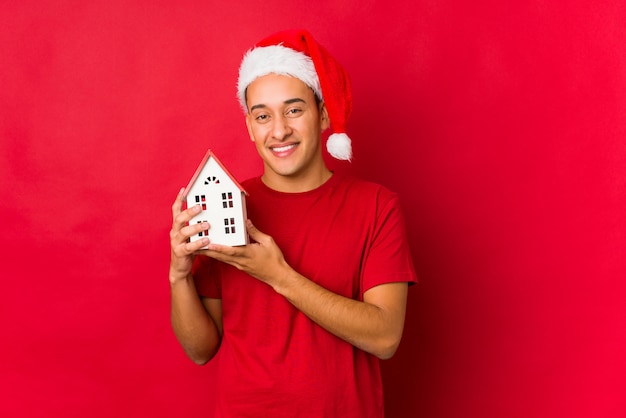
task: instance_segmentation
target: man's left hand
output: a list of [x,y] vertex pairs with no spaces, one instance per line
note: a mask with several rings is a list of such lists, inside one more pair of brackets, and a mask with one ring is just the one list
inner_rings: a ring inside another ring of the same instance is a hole
[[200,251],[199,253],[231,265],[270,285],[274,283],[287,275],[291,269],[285,260],[282,252],[271,236],[263,233],[256,228],[249,219],[246,223],[247,231],[252,241],[249,245],[235,247],[213,244],[209,244],[206,250]]

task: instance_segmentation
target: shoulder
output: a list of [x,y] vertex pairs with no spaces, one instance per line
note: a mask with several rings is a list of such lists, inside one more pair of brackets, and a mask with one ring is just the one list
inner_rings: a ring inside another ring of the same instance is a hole
[[341,191],[350,197],[360,200],[366,200],[380,202],[388,202],[397,201],[397,193],[382,185],[374,182],[351,176],[337,176],[336,187],[338,191]]

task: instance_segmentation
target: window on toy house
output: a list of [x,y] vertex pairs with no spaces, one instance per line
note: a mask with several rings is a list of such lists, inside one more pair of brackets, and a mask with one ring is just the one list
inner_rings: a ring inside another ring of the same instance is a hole
[[224,208],[233,208],[233,197],[232,192],[227,192],[229,193],[222,193],[223,207]]
[[227,234],[234,233],[236,232],[234,224],[235,224],[235,219],[233,218],[226,218],[225,220],[224,218],[225,232]]
[[220,184],[220,183],[219,179],[214,176],[210,176],[206,178],[204,182],[205,185],[208,185],[212,183],[216,184]]
[[195,199],[196,204],[200,204],[202,208],[202,210],[206,210],[207,209],[206,202],[206,195],[197,195],[196,194]]

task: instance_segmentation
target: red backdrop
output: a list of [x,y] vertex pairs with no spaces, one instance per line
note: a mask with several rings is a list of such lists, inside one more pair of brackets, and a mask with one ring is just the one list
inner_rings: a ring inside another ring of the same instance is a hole
[[521,2],[404,0],[393,2],[354,1],[307,4],[269,0],[264,2],[188,2],[107,0],[99,2],[47,1],[2,2],[0,6],[0,218],[2,222],[2,342],[0,348],[0,416],[9,417],[210,416],[213,365],[198,368],[185,358],[170,329],[167,274],[170,203],[210,146],[241,180],[259,172],[260,167],[235,99],[236,72],[242,52],[266,34],[282,28],[307,27],[352,73],[356,104],[349,128],[356,156],[352,164],[329,161],[337,171],[346,170],[399,191],[406,211],[412,250],[421,283],[411,289],[405,336],[397,356],[384,363],[388,417],[626,417],[626,265],[625,261],[626,95],[626,9],[622,1]]

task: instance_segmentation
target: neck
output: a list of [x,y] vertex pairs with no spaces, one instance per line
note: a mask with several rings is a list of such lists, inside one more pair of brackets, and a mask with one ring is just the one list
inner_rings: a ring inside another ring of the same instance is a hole
[[301,193],[316,189],[330,179],[333,173],[325,166],[322,167],[324,168],[313,174],[309,174],[305,177],[297,176],[298,175],[290,176],[279,175],[266,168],[261,178],[264,184],[270,188],[277,191],[287,193]]

